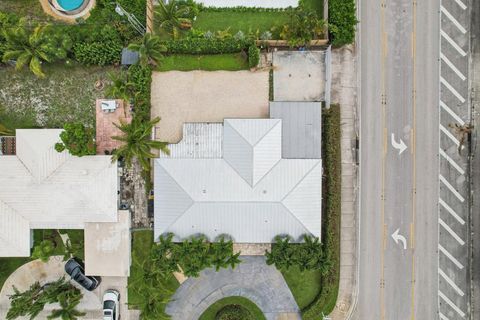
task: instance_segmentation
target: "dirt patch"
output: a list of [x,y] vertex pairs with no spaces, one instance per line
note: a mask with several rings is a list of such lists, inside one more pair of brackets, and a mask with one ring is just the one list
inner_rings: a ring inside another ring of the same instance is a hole
[[173,143],[179,142],[182,138],[182,128],[184,122],[222,122],[226,118],[267,118],[269,114],[268,108],[269,92],[268,71],[251,72],[247,71],[216,71],[212,72],[202,71],[183,72],[179,71],[171,71],[169,72],[154,72],[152,76],[152,88],[151,93],[152,109],[152,118],[158,116],[162,119],[155,131],[156,139]]

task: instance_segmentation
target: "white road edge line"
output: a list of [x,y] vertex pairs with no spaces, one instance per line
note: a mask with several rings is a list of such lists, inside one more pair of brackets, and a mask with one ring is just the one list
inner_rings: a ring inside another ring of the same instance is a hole
[[440,130],[446,135],[458,146],[460,146],[460,141],[447,129],[441,124],[440,125]]
[[438,220],[440,225],[458,242],[462,247],[465,243],[455,231],[445,222],[440,218]]
[[438,293],[439,296],[454,310],[463,318],[465,317],[465,313],[452,302],[444,293],[439,290]]
[[464,295],[464,293],[455,283],[441,268],[438,268],[438,271],[439,273],[444,279],[459,295],[463,297]]
[[440,101],[440,106],[452,116],[461,126],[465,125],[465,121],[462,119],[450,108],[441,100]]
[[455,264],[459,269],[463,269],[465,267],[452,255],[440,244],[438,244],[438,246],[439,250]]
[[464,97],[449,83],[442,77],[440,77],[440,81],[443,85],[449,89],[452,94],[456,96],[459,101],[463,103],[466,101]]
[[465,172],[444,150],[440,148],[440,155],[448,161],[461,175],[464,175]]
[[443,313],[439,312],[439,314],[440,320],[448,320],[450,319],[446,317]]
[[439,198],[439,202],[454,218],[462,225],[466,224],[465,223],[465,221],[449,206],[443,199]]
[[465,201],[464,197],[449,183],[443,175],[439,174],[440,181],[458,198],[462,203]]
[[468,7],[460,0],[455,0],[458,5],[464,10]]
[[442,30],[440,30],[441,36],[445,38],[461,55],[465,57],[468,54],[456,43],[455,42],[451,37],[446,33]]
[[442,53],[440,53],[440,57],[455,73],[460,77],[462,81],[465,81],[466,79],[465,75]]
[[452,16],[441,4],[441,11],[445,16],[449,18],[452,23],[464,34],[468,31],[456,20],[454,16]]

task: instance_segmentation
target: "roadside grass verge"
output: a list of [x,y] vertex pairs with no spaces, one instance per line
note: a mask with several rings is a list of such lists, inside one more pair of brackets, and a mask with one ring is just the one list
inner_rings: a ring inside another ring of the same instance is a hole
[[265,320],[265,317],[262,312],[257,305],[248,299],[243,297],[237,296],[230,297],[224,298],[217,301],[208,307],[200,317],[199,320],[217,320],[216,316],[219,311],[225,307],[231,305],[238,305],[248,310],[253,317],[253,319],[260,320]]
[[78,121],[94,128],[95,120],[95,99],[104,97],[103,90],[95,90],[95,81],[107,79],[107,72],[115,72],[119,68],[109,67],[86,66],[75,64],[68,66],[62,63],[42,66],[48,75],[45,79],[39,79],[27,69],[16,71],[13,67],[0,66],[0,123],[10,129],[39,127],[52,128],[61,128],[68,121]]
[[[136,231],[132,233],[132,262],[130,270],[130,275],[128,279],[128,301],[129,309],[139,309],[139,307],[142,303],[144,298],[139,292],[144,289],[144,272],[143,265],[148,262],[153,242],[153,231],[149,230],[143,230],[141,231]],[[179,283],[173,275],[169,275],[166,279],[157,285],[159,291],[169,290],[173,294],[179,286]],[[163,310],[168,302],[169,301],[157,301]]]
[[332,105],[330,109],[323,109],[323,141],[322,154],[324,169],[323,196],[323,206],[322,225],[323,243],[331,256],[332,266],[326,276],[321,277],[320,286],[321,290],[315,300],[307,307],[302,312],[304,320],[320,319],[322,313],[326,315],[330,314],[334,308],[336,303],[338,293],[340,264],[340,235],[341,201],[341,149],[340,144],[341,140],[340,105]]
[[255,32],[258,30],[260,34],[265,31],[271,31],[272,28],[281,29],[281,27],[289,21],[289,12],[245,12],[223,11],[215,12],[207,11],[203,11],[198,14],[196,21],[193,24],[193,28],[204,31],[209,31],[214,32],[227,29],[232,34],[242,31],[246,34],[250,31]]
[[318,18],[323,19],[324,3],[324,1],[320,0],[303,0],[304,7],[307,9],[310,9],[316,11]]
[[240,52],[236,54],[227,54],[205,55],[184,55],[180,54],[167,56],[162,59],[161,64],[158,68],[158,71],[169,71],[176,70],[180,71],[203,70],[207,71],[224,70],[232,71],[245,70],[249,68],[247,60]]

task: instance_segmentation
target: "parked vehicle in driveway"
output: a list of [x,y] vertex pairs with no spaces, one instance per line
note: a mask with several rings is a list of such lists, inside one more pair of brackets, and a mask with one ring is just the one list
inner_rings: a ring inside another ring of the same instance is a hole
[[65,265],[65,272],[70,275],[72,279],[78,283],[87,290],[91,291],[98,287],[101,281],[101,277],[91,276],[85,276],[84,264],[80,260],[75,258],[70,258]]
[[103,296],[103,319],[106,320],[117,320],[120,318],[119,311],[119,305],[120,295],[118,291],[111,289],[107,290],[106,290]]

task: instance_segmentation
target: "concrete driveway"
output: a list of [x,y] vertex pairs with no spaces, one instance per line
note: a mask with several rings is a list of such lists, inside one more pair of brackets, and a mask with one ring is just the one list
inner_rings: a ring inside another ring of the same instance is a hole
[[265,256],[241,256],[242,262],[234,269],[222,269],[217,272],[213,269],[203,270],[198,278],[190,278],[183,283],[174,295],[171,302],[167,305],[166,312],[171,315],[173,320],[196,320],[212,304],[218,300],[231,296],[240,296],[250,299],[260,308],[268,320],[290,319],[294,320],[301,319],[298,306],[281,273],[273,266],[268,266],[265,262]]
[[183,123],[192,122],[222,122],[226,118],[268,118],[269,84],[267,71],[252,72],[248,71],[216,71],[212,72],[202,71],[183,72],[179,71],[171,71],[169,72],[154,72],[152,76],[151,95],[151,114],[153,118],[158,116],[162,119],[155,131],[156,139],[172,143],[178,143],[182,138]]

